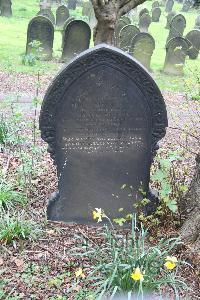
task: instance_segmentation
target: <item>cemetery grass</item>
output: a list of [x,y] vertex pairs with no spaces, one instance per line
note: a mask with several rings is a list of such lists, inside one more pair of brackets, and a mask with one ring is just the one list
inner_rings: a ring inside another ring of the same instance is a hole
[[[0,299],[67,299],[71,300],[90,299],[87,293],[92,293],[90,286],[84,285],[81,280],[71,293],[67,295],[67,291],[77,280],[75,274],[78,268],[90,268],[90,261],[86,258],[73,256],[68,252],[74,247],[80,246],[80,251],[87,241],[102,244],[99,233],[104,229],[91,226],[77,225],[68,225],[58,222],[51,222],[46,220],[46,208],[49,195],[56,190],[56,171],[49,156],[46,152],[46,145],[42,142],[37,124],[40,107],[39,102],[34,98],[31,103],[22,103],[7,99],[1,103],[1,109],[6,130],[4,130],[4,143],[1,143],[2,150],[0,154],[1,186],[0,191],[0,203],[4,202],[4,210],[1,214],[0,234],[2,238],[2,224],[7,215],[7,227],[10,234],[6,233],[7,238],[1,239],[0,254],[1,279],[0,284]],[[174,119],[181,127],[185,121],[188,125],[190,119],[184,106],[184,96],[175,96],[171,93],[165,93],[165,97],[170,119],[170,127],[163,142],[161,156],[165,157],[167,152],[181,153],[181,162],[177,157],[175,164],[176,181],[185,185],[189,183],[194,165],[194,157],[180,146],[176,138],[180,131],[170,128],[175,126]],[[200,270],[199,259],[199,253],[194,249],[192,244],[185,244],[174,250],[172,254],[180,260],[184,260],[192,266],[187,265],[183,267],[180,275],[186,282],[191,290],[186,294],[182,290],[181,299],[198,299],[198,294],[200,283],[198,278]],[[167,211],[162,222],[157,227],[154,223],[150,228],[149,243],[156,244],[162,237],[169,238],[179,236],[179,227],[182,217],[179,213],[173,214]],[[20,220],[21,228],[16,231],[15,220]],[[170,292],[169,287],[164,287],[163,294]],[[81,243],[77,236],[83,237]],[[180,136],[182,140],[184,144],[184,136]],[[9,244],[8,236],[12,237]]]
[[[5,73],[5,77],[9,74],[16,74],[15,76],[19,77],[25,74],[30,75],[30,82],[32,79],[31,75],[35,77],[39,70],[41,72],[39,73],[51,76],[55,74],[63,65],[58,61],[61,56],[61,33],[57,28],[55,31],[53,59],[54,60],[46,62],[38,61],[35,66],[23,65],[22,62],[22,55],[25,53],[27,28],[29,20],[35,16],[39,9],[38,0],[23,0],[21,1],[13,0],[13,17],[8,19],[0,16],[0,71]],[[166,21],[166,14],[163,12],[159,23],[151,23],[149,30],[156,42],[156,47],[152,57],[151,66],[153,71],[152,75],[157,83],[161,90],[170,91],[183,92],[185,88],[184,85],[183,77],[170,76],[166,75],[161,72],[164,64],[165,54],[165,42],[169,31],[165,29]],[[185,74],[184,78],[189,80],[194,77],[193,70],[199,68],[200,62],[200,57],[196,60],[192,60],[186,59],[185,68]],[[187,20],[187,28],[185,29],[185,33],[189,32],[194,26],[194,21],[197,13],[194,9],[193,11],[184,14]],[[81,9],[79,6],[76,11],[70,11],[71,15],[81,19]],[[146,7],[150,9],[151,5],[151,1],[147,1],[141,7]],[[181,5],[175,2],[175,9],[176,11],[180,10]],[[55,15],[55,6],[53,9]],[[164,11],[163,6],[161,11]],[[91,47],[93,44],[91,41]]]

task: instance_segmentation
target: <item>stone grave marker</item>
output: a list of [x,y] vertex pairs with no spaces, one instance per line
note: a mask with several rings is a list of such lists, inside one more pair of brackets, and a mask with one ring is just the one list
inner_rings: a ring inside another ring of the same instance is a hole
[[[134,211],[133,204],[144,197],[141,189],[151,201],[147,211],[156,207],[156,200],[150,193],[149,186],[151,162],[155,153],[158,148],[157,143],[165,135],[167,123],[167,116],[165,104],[160,91],[152,78],[143,67],[139,64],[129,55],[116,48],[101,44],[83,53],[64,68],[56,77],[48,89],[43,101],[40,117],[40,127],[42,139],[49,144],[48,150],[57,168],[58,180],[58,192],[53,194],[50,200],[47,211],[48,219],[53,220],[86,224],[95,222],[92,217],[92,211],[96,208],[102,208],[111,219],[121,217]],[[130,190],[120,188],[125,184],[131,188],[132,198],[128,197]],[[123,207],[123,212],[118,211]]]
[[84,16],[88,16],[88,18],[91,12],[92,9],[93,11],[93,7],[91,3],[92,2],[83,2],[82,7],[82,15]]
[[198,56],[200,48],[200,30],[194,29],[196,30],[192,30],[188,33],[187,34],[185,38],[189,43],[189,47],[188,54],[190,59],[196,59]]
[[174,4],[174,1],[172,0],[167,0],[165,7],[165,12],[167,12],[167,13],[171,12]]
[[0,0],[0,16],[5,17],[12,17],[12,4],[11,0]]
[[200,29],[200,16],[199,14],[195,20],[195,27],[193,28],[197,29]]
[[77,1],[78,0],[68,0],[68,9],[75,10],[76,9]]
[[171,21],[176,14],[177,13],[173,11],[169,13],[168,12],[167,18],[167,22],[165,28],[168,29],[170,28]]
[[62,5],[58,7],[56,11],[56,25],[60,27],[64,25],[65,21],[69,18],[69,12],[68,8],[64,5]]
[[37,14],[37,16],[43,16],[47,18],[54,24],[55,24],[55,18],[53,12],[52,13],[51,9],[47,8],[42,8]]
[[51,21],[47,18],[43,16],[36,16],[29,22],[28,26],[27,35],[26,54],[29,54],[33,52],[32,48],[30,44],[31,42],[35,41],[39,41],[41,44],[41,48],[43,49],[41,53],[41,59],[46,60],[50,60],[52,57],[53,48],[54,34],[54,27]]
[[185,0],[183,4],[182,10],[180,11],[184,12],[188,12],[192,5],[192,3],[190,1],[186,0]]
[[188,51],[188,43],[184,38],[180,37],[177,37],[170,39],[166,46],[166,54],[164,66],[164,73],[168,74],[177,75],[183,75],[184,73],[183,69],[185,61]]
[[131,46],[131,42],[133,38],[136,34],[140,32],[138,28],[134,25],[130,24],[123,27],[120,32],[120,48],[124,51],[128,53]]
[[151,58],[153,54],[153,52],[155,48],[155,41],[153,37],[148,33],[140,32],[142,33],[139,33],[132,39],[131,52],[134,58],[135,58],[149,71],[151,71],[150,65],[151,61]]
[[40,10],[45,9],[46,9],[49,10],[47,9],[51,10],[51,1],[49,0],[42,0],[39,2]]
[[151,23],[151,18],[149,14],[143,14],[139,19],[139,28],[141,32],[148,32],[148,29]]
[[152,9],[152,22],[159,22],[161,14],[161,10],[160,7],[156,7]]
[[181,14],[177,14],[179,15],[174,16],[171,21],[170,26],[169,34],[167,40],[167,42],[171,39],[175,37],[179,37],[178,36],[182,37],[183,35],[184,30],[186,26],[186,21],[185,17]]
[[62,44],[61,48],[63,49],[65,36],[65,32],[67,25],[72,21],[76,19],[73,17],[71,17],[67,19],[67,20],[64,24],[62,32]]
[[152,9],[156,7],[159,7],[160,5],[158,1],[154,1],[152,4]]
[[127,25],[131,24],[131,21],[129,17],[127,16],[122,16],[121,18]]
[[62,60],[67,62],[76,56],[83,51],[89,48],[91,35],[91,30],[88,24],[85,22],[81,20],[72,20],[66,27],[64,33],[63,43]]
[[119,48],[120,44],[120,35],[121,29],[127,25],[125,21],[123,19],[119,19],[116,24],[115,27],[114,34],[115,46],[118,46]]
[[149,10],[147,8],[143,8],[139,13],[139,18],[144,14],[149,14]]

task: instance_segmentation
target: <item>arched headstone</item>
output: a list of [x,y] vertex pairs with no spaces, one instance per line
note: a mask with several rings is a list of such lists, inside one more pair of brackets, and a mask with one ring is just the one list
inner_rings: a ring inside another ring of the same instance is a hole
[[127,25],[131,24],[131,21],[129,17],[127,16],[122,16],[121,18]]
[[139,28],[141,32],[148,32],[148,29],[151,23],[151,18],[149,14],[144,14],[140,17],[139,22]]
[[69,17],[69,12],[68,8],[64,5],[62,5],[58,7],[56,11],[56,25],[59,26],[63,26],[66,21]]
[[62,56],[62,60],[67,61],[71,60],[71,59],[79,54],[83,51],[89,48],[91,35],[91,30],[88,24],[85,22],[81,20],[73,20],[67,25],[64,33],[63,46]]
[[171,21],[176,14],[177,13],[173,11],[171,12],[167,15],[167,22],[165,28],[168,29],[170,28]]
[[11,0],[0,0],[0,16],[5,17],[12,17],[12,4]]
[[188,0],[185,0],[183,4],[182,10],[180,11],[184,12],[188,12],[191,7],[192,7],[193,4],[194,3]]
[[152,9],[156,7],[159,7],[160,5],[158,1],[154,1],[152,4]]
[[130,24],[123,27],[120,32],[120,47],[123,51],[128,52],[129,52],[131,46],[131,42],[133,38],[136,34],[140,32],[138,28],[134,25]]
[[47,18],[49,18],[49,20],[53,23],[51,24],[55,24],[55,18],[53,12],[52,13],[51,9],[41,9],[37,14],[37,16],[43,16]]
[[173,8],[174,2],[173,0],[167,0],[165,7],[165,12],[169,13],[170,12],[171,12]]
[[[134,211],[133,204],[142,199],[144,195],[151,200],[150,207],[156,206],[155,199],[151,197],[149,190],[150,170],[152,159],[157,149],[157,143],[165,134],[167,123],[167,116],[165,104],[160,91],[152,78],[143,67],[139,64],[129,55],[116,48],[101,44],[83,53],[69,64],[57,75],[48,90],[43,101],[40,117],[40,124],[41,136],[49,145],[48,149],[57,167],[58,181],[58,192],[51,197],[47,211],[48,219],[68,222],[85,223],[93,223],[92,212],[95,208],[102,208],[110,219],[121,217],[119,208],[123,208],[123,215]],[[125,183],[131,190],[132,197],[130,199],[128,190],[121,188]]]
[[119,19],[116,24],[115,27],[114,33],[115,45],[118,46],[120,45],[120,33],[121,29],[127,25],[125,21],[123,19]]
[[48,60],[52,58],[53,47],[54,35],[54,27],[51,21],[47,18],[43,16],[36,16],[29,22],[28,26],[27,35],[26,54],[32,53],[33,50],[30,44],[34,41],[38,41],[42,44],[41,45],[40,47],[44,50],[41,51],[41,59]]
[[160,17],[161,15],[161,11],[160,7],[156,7],[152,9],[152,22],[159,22]]
[[75,10],[76,9],[77,1],[78,0],[68,0],[68,9]]
[[186,21],[185,17],[181,14],[177,14],[179,15],[174,16],[171,21],[170,25],[170,29],[169,34],[167,40],[167,42],[171,39],[175,37],[182,37],[183,35],[184,30],[186,26]]
[[184,73],[183,69],[185,61],[188,51],[188,43],[184,38],[180,37],[174,37],[176,38],[172,38],[167,44],[166,49],[166,54],[164,66],[164,73],[168,74],[179,75],[183,75]]
[[196,17],[198,18],[195,19],[195,27],[193,28],[198,29],[200,29],[200,15]]
[[198,56],[200,49],[200,30],[199,30],[195,29],[197,30],[192,30],[188,33],[187,34],[185,38],[189,43],[189,47],[188,54],[190,59],[196,59]]
[[67,19],[67,20],[64,24],[62,32],[62,44],[61,48],[63,49],[65,36],[65,32],[67,25],[72,21],[76,19],[73,17],[71,17]]
[[144,14],[149,14],[149,10],[147,8],[143,8],[139,13],[139,18]]
[[132,40],[131,52],[132,52],[133,57],[137,59],[147,70],[151,71],[150,65],[153,52],[155,48],[155,41],[151,35],[147,33],[138,33]]

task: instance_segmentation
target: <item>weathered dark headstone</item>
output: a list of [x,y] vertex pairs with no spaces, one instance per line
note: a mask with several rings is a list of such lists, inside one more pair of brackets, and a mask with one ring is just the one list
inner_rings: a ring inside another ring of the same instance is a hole
[[52,58],[53,47],[54,33],[54,27],[51,21],[47,18],[43,16],[35,16],[29,23],[27,33],[27,37],[26,54],[32,53],[33,51],[32,46],[29,44],[35,41],[39,41],[41,44],[42,51],[41,52],[41,59],[48,60]]
[[[85,223],[93,223],[92,212],[95,208],[102,208],[111,219],[120,217],[134,211],[133,204],[142,199],[144,193],[152,200],[150,204],[151,209],[156,206],[155,198],[150,198],[149,185],[151,161],[157,149],[157,142],[165,135],[167,123],[167,114],[163,98],[157,86],[151,76],[129,55],[125,55],[122,51],[107,45],[99,45],[82,54],[71,63],[56,77],[46,93],[42,106],[40,118],[40,124],[41,136],[49,145],[48,149],[57,167],[58,181],[58,193],[54,193],[50,200],[47,211],[48,219],[68,222]],[[125,184],[131,189],[132,198],[128,196],[130,192],[125,188],[120,188]],[[123,213],[118,212],[123,207]]]
[[174,1],[172,0],[167,0],[165,7],[165,11],[168,13],[171,12],[174,4]]
[[180,11],[184,12],[188,12],[192,5],[192,2],[191,2],[187,0],[185,0],[183,4],[182,10]]
[[180,37],[174,37],[176,38],[172,38],[167,44],[166,49],[166,56],[164,66],[164,73],[168,74],[179,75],[184,75],[183,68],[188,51],[188,43],[184,38]]
[[154,1],[152,4],[152,9],[156,7],[159,7],[160,5],[158,1]]
[[47,18],[54,24],[55,24],[55,18],[53,12],[52,13],[51,9],[41,9],[37,14],[37,16],[43,16]]
[[139,28],[141,32],[148,32],[148,29],[151,23],[151,18],[149,14],[144,14],[140,17],[139,22]]
[[167,15],[167,22],[165,28],[168,29],[170,28],[171,21],[176,14],[177,13],[173,11],[171,12]]
[[67,27],[67,25],[72,21],[76,19],[73,17],[68,18],[67,20],[64,24],[62,32],[62,47],[61,47],[63,50],[65,35],[65,31]]
[[64,5],[62,5],[58,7],[56,11],[56,25],[59,26],[63,26],[65,22],[69,17],[69,12],[68,8]]
[[160,17],[161,15],[161,11],[160,7],[156,7],[152,9],[152,22],[159,22]]
[[77,1],[78,0],[68,0],[68,9],[75,10],[76,9]]
[[12,4],[11,0],[0,0],[0,16],[5,17],[12,17]]
[[171,39],[175,37],[182,37],[183,35],[184,30],[186,26],[186,21],[185,17],[181,14],[179,14],[175,16],[171,20],[169,33],[166,44],[170,39]]
[[121,29],[127,25],[125,21],[123,19],[119,19],[116,24],[115,26],[114,35],[115,42],[115,46],[118,46],[119,48],[120,44],[120,35]]
[[88,24],[85,22],[81,20],[73,20],[67,25],[64,33],[63,46],[62,56],[62,60],[67,61],[71,60],[71,59],[79,54],[83,51],[89,48],[91,35],[91,30]]
[[123,51],[128,52],[129,52],[131,46],[131,42],[133,38],[136,34],[140,32],[138,28],[134,25],[130,24],[123,27],[120,32],[120,47]]
[[138,60],[148,71],[151,71],[150,65],[151,61],[151,58],[153,54],[153,52],[155,48],[155,41],[152,36],[148,33],[145,33],[141,32],[143,33],[139,33],[132,39],[131,52],[134,58]]
[[200,29],[200,15],[196,17],[198,18],[195,19],[195,27],[193,28],[198,29]]
[[147,8],[143,8],[139,13],[139,18],[144,14],[149,14],[149,10]]
[[187,34],[185,38],[189,43],[189,47],[188,54],[190,59],[196,59],[198,56],[200,49],[200,30],[199,30],[195,29],[197,30],[192,30],[188,33]]

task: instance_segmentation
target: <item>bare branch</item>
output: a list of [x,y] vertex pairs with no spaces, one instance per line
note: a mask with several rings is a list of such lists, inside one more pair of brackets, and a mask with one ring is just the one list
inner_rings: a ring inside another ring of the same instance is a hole
[[132,9],[145,2],[147,0],[128,0],[130,1],[124,0],[120,0],[121,4],[120,7],[121,7],[118,13],[118,17],[120,17],[128,12]]

